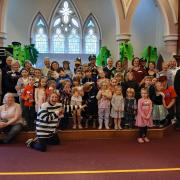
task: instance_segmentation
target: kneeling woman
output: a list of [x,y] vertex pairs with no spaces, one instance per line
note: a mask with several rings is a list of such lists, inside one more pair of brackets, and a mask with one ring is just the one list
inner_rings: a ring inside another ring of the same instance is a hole
[[36,123],[36,133],[37,137],[34,139],[30,139],[26,142],[28,147],[41,151],[46,151],[48,143],[50,145],[56,145],[60,144],[60,141],[57,132],[56,134],[56,130],[58,126],[60,118],[62,118],[64,112],[61,103],[58,103],[59,98],[58,94],[54,93],[53,93],[49,95],[49,97],[48,102],[43,103],[41,106],[41,107],[38,112]]
[[5,133],[7,135],[2,139],[0,139],[0,143],[3,144],[7,144],[11,142],[22,129],[23,128],[22,113],[21,108],[19,104],[15,103],[15,99],[12,93],[7,93],[4,97],[3,101],[3,105],[1,106],[0,107],[0,131]]

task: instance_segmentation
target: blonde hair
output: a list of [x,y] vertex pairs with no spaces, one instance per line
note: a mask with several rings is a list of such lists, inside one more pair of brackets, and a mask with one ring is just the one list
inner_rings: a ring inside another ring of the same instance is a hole
[[132,88],[128,88],[126,91],[126,97],[128,93],[132,93],[134,98],[135,96],[135,90]]

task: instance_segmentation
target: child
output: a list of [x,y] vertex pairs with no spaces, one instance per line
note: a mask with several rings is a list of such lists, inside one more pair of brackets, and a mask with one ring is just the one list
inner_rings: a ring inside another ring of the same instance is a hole
[[151,99],[153,103],[153,121],[155,126],[162,127],[164,126],[165,119],[167,115],[167,111],[165,107],[165,102],[164,98],[165,96],[162,92],[162,84],[160,82],[156,82],[155,86],[155,90],[153,94],[151,95]]
[[123,116],[124,106],[124,102],[122,94],[122,90],[121,87],[117,86],[116,85],[114,92],[111,102],[112,107],[111,110],[111,117],[114,118],[114,128],[115,130],[120,129],[120,130],[122,129],[121,124],[121,119]]
[[110,89],[113,96],[115,89],[118,84],[117,85],[117,80],[114,78],[113,77],[110,81],[110,85],[109,89]]
[[132,88],[128,88],[126,92],[126,97],[124,101],[124,116],[125,126],[128,128],[133,128],[134,125],[135,117],[137,109],[137,105],[135,97],[135,90]]
[[37,88],[35,88],[35,108],[37,113],[40,107],[46,100],[46,92],[45,94],[46,83],[47,79],[45,78],[41,78],[39,81],[39,87]]
[[149,96],[147,88],[142,88],[141,91],[141,97],[143,97],[138,100],[138,111],[136,119],[136,126],[139,127],[139,136],[138,141],[139,143],[150,142],[150,141],[147,137],[147,131],[148,127],[152,127],[153,126],[152,115],[152,102],[149,98]]
[[69,117],[71,109],[70,110],[71,98],[71,83],[68,81],[66,81],[64,86],[63,89],[60,94],[61,94],[60,101],[62,104],[64,108],[64,116],[61,120],[60,123],[60,127],[63,131],[63,129],[67,129],[69,124]]
[[16,87],[15,86],[18,96],[19,96],[19,100],[21,105],[21,107],[23,107],[23,103],[21,97],[22,92],[24,91],[24,88],[27,84],[28,86],[29,80],[29,73],[24,67],[21,71],[21,76],[23,76],[18,79]]
[[166,118],[166,124],[164,125],[169,125],[174,118],[175,116],[175,112],[174,107],[176,100],[176,93],[173,86],[168,86],[167,77],[165,76],[161,76],[159,79],[159,80],[162,84],[163,89],[162,92],[164,93],[165,97],[164,96],[165,104],[165,108],[167,109],[168,113],[168,114]]
[[82,100],[82,96],[81,96],[79,91],[77,87],[74,87],[73,90],[73,94],[71,98],[71,108],[73,111],[73,129],[76,129],[77,127],[77,122],[78,124],[78,128],[81,129],[82,129],[81,120],[81,116]]
[[35,69],[34,72],[34,77],[35,81],[34,86],[37,87],[39,86],[39,82],[42,76],[42,72],[41,69]]
[[21,95],[22,100],[24,100],[24,107],[23,112],[25,119],[27,123],[28,130],[34,130],[35,125],[34,122],[36,116],[34,102],[34,82],[35,82],[34,78],[30,76],[29,79],[29,84],[24,87],[24,90]]
[[92,82],[88,82],[83,86],[84,92],[83,101],[84,99],[85,103],[87,106],[84,113],[85,115],[85,128],[88,128],[89,122],[92,122],[93,124],[93,128],[96,128],[96,124],[98,109],[96,96],[97,94],[97,90],[98,92],[96,85]]
[[112,96],[112,94],[108,87],[108,84],[105,80],[103,83],[102,81],[101,88],[98,92],[97,96],[96,97],[98,101],[98,107],[99,123],[99,128],[97,129],[102,129],[103,122],[103,118],[105,122],[105,127],[106,129],[110,129],[109,126],[109,122],[110,108],[110,104]]
[[[128,72],[126,75],[124,86],[125,90],[124,92],[126,92],[128,88],[133,88],[135,91],[135,98],[138,99],[140,98],[139,85],[135,80],[134,73],[132,72]],[[123,95],[126,96],[126,94]]]
[[52,93],[56,92],[57,93],[56,85],[56,81],[54,80],[49,80],[47,83],[46,93],[46,97],[47,97]]

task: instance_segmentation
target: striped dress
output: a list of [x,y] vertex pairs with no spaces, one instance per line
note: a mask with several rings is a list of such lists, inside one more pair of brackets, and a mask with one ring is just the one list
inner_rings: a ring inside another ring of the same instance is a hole
[[37,116],[36,125],[36,129],[37,137],[40,138],[49,138],[53,136],[56,132],[56,129],[58,125],[60,117],[58,116],[59,112],[59,108],[62,108],[62,104],[61,103],[57,103],[54,105],[49,104],[51,103],[46,102],[42,104],[41,108],[40,108]]

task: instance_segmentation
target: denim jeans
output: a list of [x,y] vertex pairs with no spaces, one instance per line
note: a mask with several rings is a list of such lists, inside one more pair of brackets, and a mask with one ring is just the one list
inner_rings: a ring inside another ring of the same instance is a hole
[[20,132],[23,128],[23,125],[20,123],[14,125],[10,125],[6,127],[1,130],[2,131],[6,134],[5,139],[4,137],[3,142],[7,144],[11,142]]
[[48,138],[37,138],[39,139],[31,144],[31,148],[35,149],[39,151],[45,152],[47,149],[47,145],[58,145],[60,144],[60,140],[57,134],[54,134],[52,137]]

